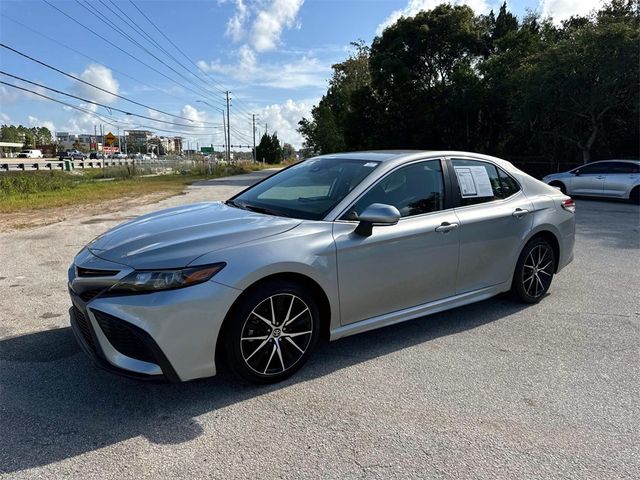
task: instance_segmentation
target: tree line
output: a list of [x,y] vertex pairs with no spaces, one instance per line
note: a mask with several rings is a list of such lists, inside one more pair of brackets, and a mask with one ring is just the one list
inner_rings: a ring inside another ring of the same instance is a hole
[[15,143],[23,143],[25,148],[34,148],[41,145],[47,145],[52,143],[52,133],[47,127],[26,127],[22,125],[9,125],[3,124],[0,128],[0,141]]
[[300,120],[299,131],[305,139],[305,146],[318,153],[375,149],[449,149],[474,151],[510,158],[541,158],[555,162],[586,162],[602,158],[639,157],[639,101],[640,13],[638,0],[614,0],[587,16],[573,17],[556,26],[551,20],[531,13],[520,20],[509,11],[505,1],[497,14],[477,15],[467,6],[444,4],[409,18],[401,18],[368,45],[361,41],[353,43],[354,51],[344,62],[334,65],[327,92],[312,110],[311,118]]

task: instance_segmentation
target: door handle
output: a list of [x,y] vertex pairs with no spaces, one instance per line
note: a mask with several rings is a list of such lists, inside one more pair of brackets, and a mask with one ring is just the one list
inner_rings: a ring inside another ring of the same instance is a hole
[[603,179],[606,177],[602,176],[596,176],[596,179]]
[[515,208],[517,209],[511,214],[515,217],[519,219],[522,218],[528,214],[529,212],[528,210],[519,208]]
[[442,224],[435,229],[436,232],[445,233],[445,234],[453,230],[458,228],[459,224],[456,223],[442,222]]

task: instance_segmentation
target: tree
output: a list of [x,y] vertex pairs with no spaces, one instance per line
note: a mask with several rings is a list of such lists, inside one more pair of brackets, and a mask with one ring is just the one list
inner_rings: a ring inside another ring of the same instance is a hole
[[351,117],[351,98],[357,91],[370,85],[369,62],[369,48],[361,41],[351,43],[354,50],[350,56],[344,62],[332,65],[333,75],[329,82],[329,88],[317,106],[312,109],[311,119],[301,119],[298,130],[305,138],[305,146],[312,149],[316,153],[328,153],[345,150],[348,146],[348,142],[345,138],[345,131],[349,129],[347,123]]
[[502,4],[497,14],[477,15],[467,6],[444,4],[409,18],[401,18],[372,41],[370,49],[360,41],[345,62],[334,65],[327,92],[312,110],[311,117],[300,121],[298,130],[305,138],[305,146],[317,153],[366,149],[402,148],[470,150],[509,158],[526,156],[566,162],[581,156],[583,161],[620,155],[638,158],[640,141],[640,91],[638,87],[640,48],[640,0],[612,0],[595,13],[585,17],[573,17],[556,26],[551,20],[530,14],[519,20]]
[[560,139],[578,148],[582,155],[583,164],[591,161],[592,150],[608,125],[615,123],[632,128],[638,109],[638,80],[640,73],[638,62],[640,55],[640,17],[637,13],[629,15],[620,15],[615,11],[602,12],[593,18],[573,19],[566,23],[558,41],[541,51],[530,56],[515,75],[523,87],[519,96],[519,118],[531,126],[534,134]]
[[274,164],[282,162],[282,150],[276,131],[271,135],[264,133],[259,144],[256,148],[256,159],[259,161],[263,161],[269,164]]
[[286,161],[291,160],[296,158],[296,152],[294,148],[291,144],[287,143],[283,143],[285,144],[282,147],[282,158]]

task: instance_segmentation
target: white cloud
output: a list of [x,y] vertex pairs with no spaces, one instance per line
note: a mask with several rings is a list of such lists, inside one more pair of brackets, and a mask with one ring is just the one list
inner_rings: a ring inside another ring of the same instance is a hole
[[[269,132],[276,132],[281,143],[291,143],[297,149],[301,148],[304,139],[297,131],[298,127],[298,123],[302,118],[310,116],[313,105],[319,100],[297,101],[290,99],[282,104],[275,104],[264,107],[260,113],[261,133],[264,131],[264,124],[267,123]],[[256,142],[260,141],[257,138]]]
[[[78,76],[83,80],[116,94],[119,94],[119,82],[115,79],[111,70],[103,65],[95,64],[91,64]],[[80,83],[76,83],[75,88],[76,92],[81,96],[100,103],[104,103],[108,104],[117,101],[117,97],[88,85]]]
[[0,122],[3,124],[10,124],[12,123],[11,118],[8,114],[1,112],[0,113]]
[[243,0],[236,0],[236,11],[233,17],[230,18],[227,23],[227,28],[225,34],[230,37],[233,41],[238,42],[244,38],[245,34],[245,24],[249,14],[247,6],[244,4]]
[[252,43],[254,48],[259,52],[271,50],[275,49],[279,42],[283,30],[294,26],[298,12],[302,5],[304,0],[274,0],[270,6],[266,9],[258,11],[252,30]]
[[247,41],[253,50],[260,52],[273,50],[280,44],[280,40],[283,30],[297,26],[297,16],[305,0],[273,0],[269,2],[262,0],[235,0],[235,11],[232,17],[228,20],[225,34],[235,42]]
[[485,0],[455,0],[451,1],[443,0],[409,0],[405,7],[394,11],[377,27],[376,34],[379,35],[388,27],[395,23],[401,17],[411,17],[424,10],[430,10],[443,3],[448,3],[456,5],[467,5],[473,9],[476,14],[488,13],[490,10],[490,4]]
[[602,6],[603,2],[602,0],[582,0],[578,1],[574,0],[541,0],[539,5],[543,17],[552,17],[555,23],[558,24],[562,21],[567,19],[574,15],[579,16],[589,14],[592,10],[597,9]]
[[327,80],[331,74],[331,68],[330,64],[322,62],[317,58],[304,55],[292,62],[284,63],[267,63],[259,64],[252,50],[244,46],[240,49],[238,63],[225,64],[215,61],[209,62],[199,61],[198,66],[205,71],[221,74],[248,85],[285,89],[295,89],[307,87],[323,88],[327,86]]
[[45,127],[51,131],[52,132],[56,131],[55,130],[55,126],[53,122],[51,121],[43,121],[39,119],[36,117],[30,115],[29,114],[28,119],[29,126],[34,127]]

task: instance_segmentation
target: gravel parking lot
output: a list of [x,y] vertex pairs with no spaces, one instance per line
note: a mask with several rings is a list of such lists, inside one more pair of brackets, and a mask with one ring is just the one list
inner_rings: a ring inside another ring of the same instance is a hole
[[553,478],[616,479],[640,477],[639,327],[640,321],[640,207],[624,203],[578,200],[575,261],[555,278],[549,294],[538,306],[522,306],[502,297],[320,346],[305,368],[285,383],[263,387],[247,385],[225,376],[178,385],[140,383],[97,370],[79,349],[68,326],[66,270],[75,253],[95,235],[124,220],[159,208],[209,199],[224,199],[266,173],[258,173],[201,183],[188,189],[188,194],[112,214],[91,217],[82,215],[43,227],[0,234],[0,473],[8,478],[252,478]]

